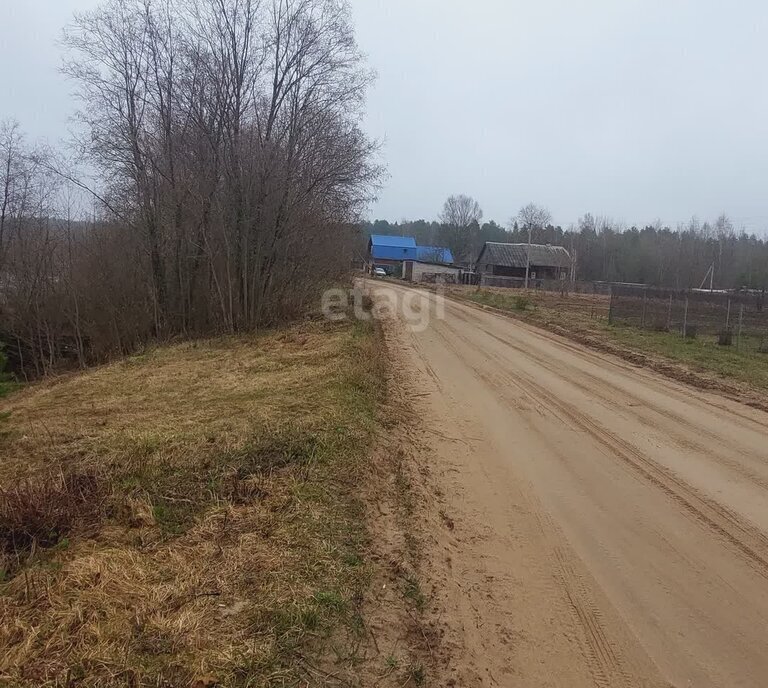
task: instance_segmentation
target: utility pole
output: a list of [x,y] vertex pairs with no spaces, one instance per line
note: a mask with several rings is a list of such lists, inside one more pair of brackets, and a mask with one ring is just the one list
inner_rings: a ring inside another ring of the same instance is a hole
[[710,292],[713,291],[714,268],[715,264],[714,261],[710,266],[701,283],[699,289],[703,289],[708,277],[710,281]]
[[572,247],[572,253],[570,271],[570,279],[572,287],[575,283],[576,279],[576,271],[577,257],[575,248]]
[[570,279],[572,286],[575,284],[576,278],[576,271],[577,257],[573,233],[571,233],[571,253],[570,251],[571,258],[570,275]]

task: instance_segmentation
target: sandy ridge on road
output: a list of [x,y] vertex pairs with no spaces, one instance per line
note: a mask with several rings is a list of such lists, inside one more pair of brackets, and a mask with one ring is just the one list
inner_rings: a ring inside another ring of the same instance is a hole
[[[419,460],[426,463],[440,503],[426,506],[448,513],[455,528],[425,535],[437,598],[434,603],[452,653],[436,683],[469,686],[764,686],[768,677],[768,654],[764,637],[768,622],[768,415],[718,396],[698,391],[527,325],[456,302],[447,302],[443,319],[432,319],[425,331],[410,331],[398,317],[388,323],[400,364],[408,370],[425,436]],[[392,298],[410,290],[392,285],[375,285],[374,296]],[[430,308],[435,297],[424,292],[422,307]]]

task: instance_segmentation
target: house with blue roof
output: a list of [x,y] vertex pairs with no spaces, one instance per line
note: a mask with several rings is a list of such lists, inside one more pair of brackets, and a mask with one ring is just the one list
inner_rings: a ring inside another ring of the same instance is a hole
[[368,258],[371,268],[381,267],[391,274],[402,275],[402,266],[405,261],[412,261],[442,265],[452,265],[455,261],[449,247],[418,246],[414,237],[402,236],[378,235],[374,234],[370,237],[368,245]]

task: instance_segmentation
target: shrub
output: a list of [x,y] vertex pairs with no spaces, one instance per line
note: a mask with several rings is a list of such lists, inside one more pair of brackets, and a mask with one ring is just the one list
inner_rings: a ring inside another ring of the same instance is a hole
[[73,472],[47,475],[33,480],[27,480],[9,488],[0,488],[0,550],[6,555],[18,555],[35,547],[47,548],[55,545],[78,525],[94,521],[102,511],[106,491],[104,479],[93,473]]

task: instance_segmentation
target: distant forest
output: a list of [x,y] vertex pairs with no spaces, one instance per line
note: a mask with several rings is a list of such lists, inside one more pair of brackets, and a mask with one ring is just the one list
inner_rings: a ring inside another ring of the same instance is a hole
[[[768,284],[768,239],[737,231],[725,214],[713,222],[700,222],[694,217],[688,224],[671,228],[658,223],[641,227],[625,227],[608,219],[586,214],[575,225],[565,229],[550,223],[532,230],[532,242],[565,246],[576,260],[576,279],[586,281],[600,280],[641,283],[679,289],[698,288],[702,283],[714,264],[713,287],[764,289]],[[474,263],[485,241],[527,243],[528,231],[522,222],[515,220],[508,229],[492,221],[481,223],[474,221],[464,228],[464,239],[468,240],[468,249],[455,246],[456,229],[442,222],[422,220],[394,223],[383,220],[363,224],[363,234],[366,240],[371,233],[414,236],[420,245],[448,245],[457,256],[465,255],[465,262]]]

